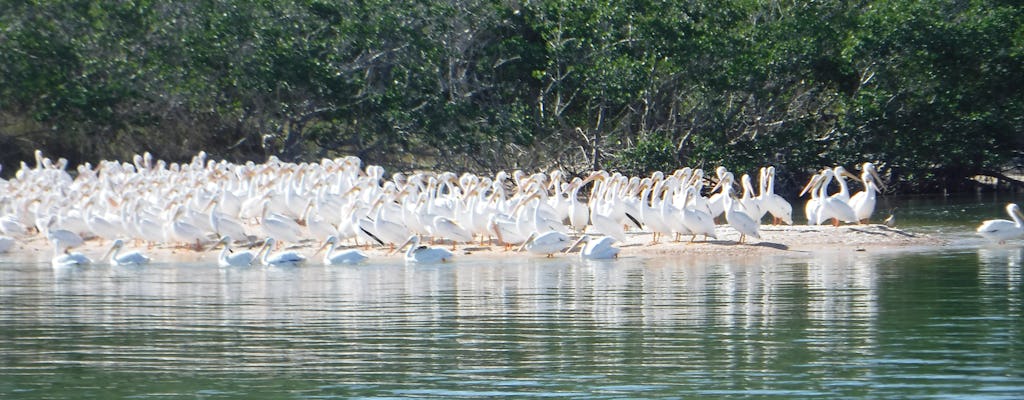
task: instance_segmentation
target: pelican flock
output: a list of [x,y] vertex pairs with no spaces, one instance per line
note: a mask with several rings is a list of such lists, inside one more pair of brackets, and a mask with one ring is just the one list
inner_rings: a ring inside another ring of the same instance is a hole
[[[602,237],[627,245],[637,233],[652,234],[652,242],[702,238],[726,244],[758,239],[762,220],[792,224],[792,205],[775,191],[775,166],[767,166],[752,174],[737,174],[719,166],[706,178],[703,169],[687,167],[640,177],[599,170],[572,178],[559,171],[548,172],[500,171],[492,176],[446,172],[395,173],[389,176],[381,166],[365,165],[355,156],[292,164],[271,156],[266,163],[213,161],[202,151],[185,164],[154,159],[149,153],[134,156],[131,161],[101,161],[96,165],[86,163],[69,170],[66,160],[52,161],[37,150],[35,166],[24,163],[11,180],[0,180],[0,253],[41,234],[54,244],[54,264],[85,263],[84,257],[71,261],[68,250],[83,240],[100,244],[117,243],[111,263],[123,263],[115,253],[128,242],[135,248],[172,247],[190,252],[223,244],[217,263],[228,266],[301,264],[307,259],[297,251],[323,240],[324,258],[310,261],[329,265],[359,263],[369,257],[353,249],[375,247],[393,251],[411,243],[406,259],[415,263],[424,260],[449,261],[459,253],[458,246],[496,245],[546,256],[564,253],[576,238],[586,237],[592,249],[615,248]],[[804,189],[813,196],[807,208],[809,224],[869,222],[879,192],[885,188],[874,164],[863,163],[859,177],[840,167],[822,169]],[[261,251],[236,253],[231,246],[252,246],[263,243]],[[859,182],[864,189],[851,196],[845,178]],[[840,186],[835,194],[828,188],[833,181]],[[448,249],[418,244],[444,244]]]

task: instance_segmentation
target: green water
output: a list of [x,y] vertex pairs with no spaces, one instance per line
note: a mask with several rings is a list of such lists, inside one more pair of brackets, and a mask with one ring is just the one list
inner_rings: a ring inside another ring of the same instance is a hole
[[1000,203],[974,198],[948,202],[902,200],[896,214],[911,228],[954,237],[955,246],[898,253],[863,252],[755,261],[632,258],[600,263],[582,262],[574,258],[478,260],[441,266],[410,266],[375,263],[356,267],[228,268],[196,264],[154,264],[147,266],[52,269],[49,265],[0,260],[0,398],[457,398],[461,397],[688,398],[1019,398],[1024,396],[1024,297],[1021,279],[1024,242],[995,245],[980,242],[969,233],[979,216],[1002,218]]

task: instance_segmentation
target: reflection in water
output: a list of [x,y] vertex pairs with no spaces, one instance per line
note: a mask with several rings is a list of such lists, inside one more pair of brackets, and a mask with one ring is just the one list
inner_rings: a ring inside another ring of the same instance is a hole
[[[991,306],[998,308],[1005,308],[1007,314],[1019,318],[1024,317],[1024,296],[1021,292],[1022,287],[1021,283],[1022,263],[1024,259],[1024,246],[1017,247],[1000,246],[996,247],[985,247],[978,249],[978,281],[989,291],[995,292],[990,296],[986,296],[986,300],[995,303]],[[1024,337],[1024,329],[1018,325],[1015,337],[1019,338]]]
[[33,393],[32,397],[160,397],[168,393],[248,397],[257,393],[271,397],[438,397],[528,395],[591,397],[716,396],[848,397],[897,398],[940,395],[996,397],[1024,390],[1024,365],[1004,350],[1021,344],[1021,248],[994,247],[961,254],[881,256],[864,253],[829,253],[810,258],[766,260],[679,258],[635,258],[598,262],[566,257],[488,260],[431,266],[390,265],[221,268],[199,264],[155,264],[139,267],[70,267],[54,269],[40,264],[0,264],[0,354],[6,371],[0,377],[0,393]]

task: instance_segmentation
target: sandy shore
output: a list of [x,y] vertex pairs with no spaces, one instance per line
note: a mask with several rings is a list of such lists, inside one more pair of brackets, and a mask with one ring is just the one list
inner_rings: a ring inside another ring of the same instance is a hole
[[[761,240],[749,239],[743,244],[737,243],[738,234],[728,226],[718,226],[718,239],[689,241],[689,236],[677,242],[670,237],[651,245],[652,234],[646,232],[629,232],[629,243],[619,243],[621,257],[648,257],[671,256],[712,257],[810,256],[822,252],[857,252],[890,251],[905,248],[943,245],[945,240],[929,235],[909,232],[881,225],[819,226],[794,225],[790,226],[761,226]],[[213,243],[207,243],[202,251],[166,246],[147,247],[128,243],[123,251],[141,251],[156,261],[169,262],[215,262],[220,249],[209,250]],[[0,260],[10,260],[48,262],[53,248],[39,235],[21,241],[6,254],[0,255]],[[508,254],[502,246],[457,245],[456,258],[463,259],[503,257]],[[85,245],[75,249],[96,261],[105,253],[110,244],[90,239]],[[307,242],[287,247],[310,257],[311,262],[319,262],[321,256],[312,254],[319,248],[320,243]],[[361,248],[374,260],[402,260],[402,254],[389,254],[388,248]],[[522,253],[522,257],[544,257]],[[571,254],[559,257],[575,257]]]

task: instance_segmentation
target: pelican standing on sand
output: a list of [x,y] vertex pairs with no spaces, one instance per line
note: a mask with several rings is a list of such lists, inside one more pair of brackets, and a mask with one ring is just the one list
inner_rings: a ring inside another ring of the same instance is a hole
[[770,166],[762,169],[761,180],[763,183],[759,197],[761,198],[761,204],[768,213],[772,215],[773,224],[784,223],[788,225],[792,225],[792,205],[781,196],[774,191],[775,177],[775,166]]
[[740,234],[738,242],[743,244],[747,236],[760,239],[759,226],[759,222],[746,212],[738,209],[732,196],[734,191],[733,187],[734,179],[731,173],[727,173],[719,183],[723,186],[722,193],[723,209],[727,223]]
[[864,186],[864,190],[855,194],[850,198],[849,203],[860,223],[864,224],[868,223],[874,211],[876,205],[878,192],[886,188],[879,177],[873,164],[869,162],[865,162],[862,167],[861,180]]
[[[818,193],[819,205],[815,217],[815,224],[819,225],[828,220],[832,220],[834,226],[838,227],[841,221],[850,223],[857,222],[857,218],[855,212],[843,198],[841,194],[829,196],[827,193],[827,188],[834,177],[836,176],[834,171],[830,169],[824,169],[821,174],[822,178],[818,184]],[[845,183],[842,187],[845,189]]]
[[1024,217],[1019,206],[1015,203],[1011,203],[1006,205],[1006,211],[1013,220],[997,219],[984,221],[977,229],[977,233],[983,237],[989,240],[1004,244],[1007,240],[1016,238],[1024,235]]

